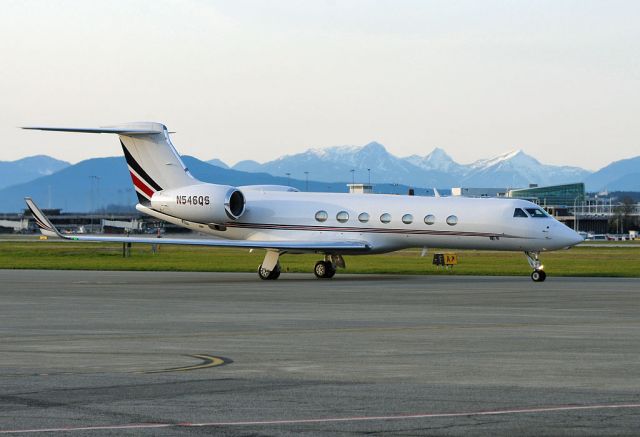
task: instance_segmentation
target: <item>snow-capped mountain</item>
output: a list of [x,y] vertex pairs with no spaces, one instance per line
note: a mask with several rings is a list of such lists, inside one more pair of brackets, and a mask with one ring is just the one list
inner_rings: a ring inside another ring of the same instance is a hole
[[404,158],[404,160],[412,164],[425,170],[434,170],[451,173],[457,175],[466,173],[466,167],[455,162],[443,149],[436,147],[432,152],[425,156],[414,155]]
[[370,176],[372,182],[379,183],[383,182],[404,184],[425,187],[431,187],[435,184],[445,184],[440,186],[446,186],[451,182],[451,178],[445,173],[438,171],[427,172],[408,161],[397,157],[389,153],[384,146],[376,142],[372,142],[362,146],[337,146],[326,148],[313,148],[298,154],[283,156],[275,160],[262,164],[251,162],[248,167],[245,161],[238,163],[233,168],[237,170],[265,172],[277,176],[282,176],[288,173],[295,178],[305,178],[307,171],[310,179],[327,182],[344,181],[368,182]]
[[399,158],[389,153],[381,143],[372,142],[362,146],[337,146],[325,148],[313,148],[298,154],[286,155],[263,164],[252,161],[242,161],[232,168],[239,170],[257,172],[265,172],[278,177],[290,173],[293,177],[304,178],[304,171],[309,172],[309,177],[315,180],[331,182],[352,180],[351,170],[355,170],[354,178],[356,182],[367,182],[370,169],[372,183],[398,183],[419,187],[434,187],[443,188],[455,186],[478,187],[525,187],[530,184],[549,185],[583,181],[591,172],[577,167],[546,165],[521,150],[512,151],[466,165],[455,162],[444,150],[437,148],[425,156],[415,155],[403,158]]
[[483,186],[512,187],[522,187],[532,183],[543,185],[549,185],[584,181],[583,180],[591,173],[578,167],[546,165],[520,150],[515,150],[487,159],[479,160],[469,165],[467,172],[462,180],[462,185],[479,187]]

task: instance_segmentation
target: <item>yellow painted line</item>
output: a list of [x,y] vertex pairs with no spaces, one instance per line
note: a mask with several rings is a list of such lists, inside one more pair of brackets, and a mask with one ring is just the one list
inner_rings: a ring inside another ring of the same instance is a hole
[[203,362],[199,364],[190,366],[181,367],[165,369],[137,372],[140,373],[144,373],[148,374],[157,373],[178,372],[197,370],[215,367],[233,362],[231,360],[213,356],[200,354],[195,354],[193,355],[188,355],[191,357],[203,360]]

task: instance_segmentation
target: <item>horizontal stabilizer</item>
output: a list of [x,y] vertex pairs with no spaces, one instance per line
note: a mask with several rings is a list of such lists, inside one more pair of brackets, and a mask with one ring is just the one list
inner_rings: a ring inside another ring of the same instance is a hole
[[57,127],[37,126],[26,126],[21,129],[32,130],[52,131],[65,132],[90,133],[107,133],[131,136],[132,135],[142,135],[159,134],[163,133],[163,129],[140,129],[133,126],[100,127],[92,128]]

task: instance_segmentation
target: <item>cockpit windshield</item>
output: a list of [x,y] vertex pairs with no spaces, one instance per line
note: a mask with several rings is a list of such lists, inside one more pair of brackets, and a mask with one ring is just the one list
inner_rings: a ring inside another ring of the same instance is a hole
[[520,208],[516,208],[514,211],[513,217],[519,217],[528,218],[528,216],[524,211],[524,210]]
[[544,218],[548,217],[548,214],[543,210],[539,208],[527,208],[526,210],[532,218]]
[[535,218],[545,218],[550,216],[541,208],[515,208],[513,215],[513,217],[524,218],[532,217]]

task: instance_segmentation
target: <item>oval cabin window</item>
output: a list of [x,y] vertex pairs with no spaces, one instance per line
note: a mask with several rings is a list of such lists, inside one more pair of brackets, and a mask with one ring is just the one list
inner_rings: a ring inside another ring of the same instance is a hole
[[349,214],[345,211],[341,211],[337,213],[336,218],[338,222],[343,223],[347,222],[349,219]]
[[411,224],[413,221],[413,216],[410,214],[405,214],[402,218],[402,222],[405,224]]
[[360,214],[359,213],[358,219],[360,222],[365,223],[369,221],[370,217],[368,213],[364,212]]
[[319,222],[323,222],[327,220],[328,218],[328,213],[325,211],[321,211],[323,210],[319,211],[315,214],[315,219]]
[[448,225],[453,226],[457,224],[458,223],[458,219],[457,216],[453,215],[451,215],[447,217],[446,222]]
[[391,216],[389,213],[385,213],[380,216],[380,221],[385,224],[390,222],[391,220]]
[[436,219],[434,215],[432,214],[428,214],[430,215],[426,215],[424,219],[425,224],[429,225],[433,225],[434,224]]

